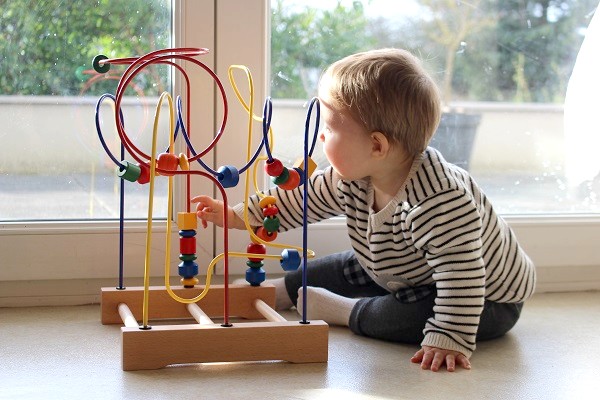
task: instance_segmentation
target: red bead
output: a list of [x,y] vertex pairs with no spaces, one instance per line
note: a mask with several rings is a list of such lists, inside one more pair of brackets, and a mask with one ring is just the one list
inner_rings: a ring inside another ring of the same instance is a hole
[[268,217],[277,215],[279,211],[277,206],[273,205],[270,205],[262,209],[264,217]]
[[259,227],[256,231],[256,236],[263,240],[265,242],[271,242],[277,239],[277,231],[270,233],[263,227]]
[[195,254],[196,252],[196,237],[180,237],[180,253],[183,254]]
[[[163,171],[176,171],[179,165],[179,157],[174,154],[170,153],[160,153],[157,159],[157,168]],[[165,172],[161,172],[161,175],[167,176],[171,176],[175,174]]]
[[[266,246],[262,244],[253,243],[249,243],[247,247],[246,252],[250,254],[266,254]],[[250,258],[249,256],[249,260],[254,262],[258,262],[263,260],[263,258]]]
[[288,180],[284,183],[278,185],[281,189],[288,190],[292,190],[298,187],[300,183],[300,176],[296,170],[292,169],[289,170],[289,175]]
[[284,168],[283,164],[277,159],[273,159],[271,162],[267,161],[265,165],[265,171],[268,175],[272,177],[276,177],[280,175],[282,172]]
[[148,165],[144,164],[137,164],[140,166],[141,172],[140,176],[138,177],[137,182],[140,184],[145,184],[149,182],[150,178],[150,170]]

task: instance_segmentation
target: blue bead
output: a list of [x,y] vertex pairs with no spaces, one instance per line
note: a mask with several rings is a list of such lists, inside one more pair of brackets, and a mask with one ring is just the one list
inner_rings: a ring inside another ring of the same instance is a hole
[[266,273],[263,268],[248,268],[246,271],[246,281],[252,286],[259,286],[266,278]]
[[223,166],[218,169],[217,178],[223,187],[226,188],[234,187],[238,184],[239,180],[239,171],[235,167],[231,166]]
[[298,251],[294,249],[286,249],[281,253],[282,259],[281,257],[280,263],[281,267],[286,271],[293,271],[297,270],[300,265],[300,260],[301,262],[300,256]]
[[295,167],[294,170],[296,170],[298,173],[300,177],[300,181],[298,186],[302,186],[304,183],[304,175],[305,171],[298,167]]
[[193,237],[196,235],[196,231],[194,230],[180,230],[179,232],[179,236],[184,237]]
[[198,265],[196,262],[192,261],[183,261],[178,265],[179,269],[179,275],[182,277],[186,278],[190,278],[196,276],[198,273]]

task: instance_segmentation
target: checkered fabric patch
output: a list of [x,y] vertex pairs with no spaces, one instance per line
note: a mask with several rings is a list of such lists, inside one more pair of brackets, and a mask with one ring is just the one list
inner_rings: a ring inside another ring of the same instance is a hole
[[371,283],[372,279],[368,275],[361,266],[357,259],[353,258],[345,265],[343,270],[344,276],[349,283],[356,286],[363,286]]
[[417,302],[427,297],[436,291],[434,284],[428,286],[421,286],[411,287],[399,290],[395,294],[396,299],[402,303],[412,303]]

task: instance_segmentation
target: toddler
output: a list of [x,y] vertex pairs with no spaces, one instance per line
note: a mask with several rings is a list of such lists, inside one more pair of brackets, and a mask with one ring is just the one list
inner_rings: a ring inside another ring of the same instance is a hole
[[[477,341],[499,337],[511,329],[518,320],[524,301],[533,294],[535,283],[535,268],[508,226],[495,212],[490,202],[467,172],[445,161],[442,154],[428,145],[438,125],[441,111],[438,89],[417,58],[404,49],[381,49],[351,55],[331,65],[321,79],[318,92],[324,129],[318,134],[331,167],[315,172],[308,182],[309,194],[308,221],[312,223],[345,214],[352,250],[309,261],[307,272],[308,288],[307,311],[310,318],[348,327],[357,334],[389,341],[420,344],[420,348],[411,359],[425,369],[454,371],[457,365],[469,369],[471,356]],[[302,191],[301,187],[290,192],[275,187],[264,194],[276,197],[282,231],[302,226]],[[302,306],[302,276],[299,269],[271,281],[276,287],[278,310]],[[222,226],[223,203],[207,196],[193,198],[199,219]],[[229,228],[245,229],[242,203],[228,210]],[[254,195],[249,202],[249,219],[252,226],[262,226],[263,214]]]

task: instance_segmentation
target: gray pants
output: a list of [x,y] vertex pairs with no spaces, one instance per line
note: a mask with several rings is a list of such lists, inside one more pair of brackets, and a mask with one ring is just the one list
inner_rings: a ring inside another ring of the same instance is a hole
[[[352,250],[327,256],[308,262],[307,273],[307,285],[324,288],[341,296],[352,298],[363,297],[354,307],[350,316],[349,327],[356,334],[389,341],[418,344],[424,339],[423,330],[428,319],[434,316],[433,308],[436,295],[435,286],[425,287],[421,290],[408,289],[392,293],[376,284],[361,268]],[[477,341],[492,339],[502,336],[514,326],[519,318],[523,303],[499,303],[485,300],[477,336]],[[288,273],[285,277],[286,288],[292,303],[297,304],[298,290],[302,285],[302,273],[301,269]]]

